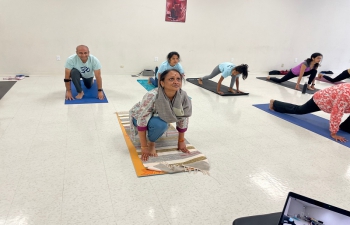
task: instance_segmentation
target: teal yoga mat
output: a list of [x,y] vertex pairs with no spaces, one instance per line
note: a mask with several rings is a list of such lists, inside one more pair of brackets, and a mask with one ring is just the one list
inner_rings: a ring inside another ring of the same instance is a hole
[[138,79],[137,82],[141,84],[147,91],[154,90],[152,89],[156,88],[153,84],[149,84],[147,79]]
[[[153,84],[149,84],[148,81],[149,80],[143,79],[138,79],[137,82],[141,84],[147,91],[154,90],[152,89],[156,88]],[[192,99],[190,96],[188,97],[191,99]]]

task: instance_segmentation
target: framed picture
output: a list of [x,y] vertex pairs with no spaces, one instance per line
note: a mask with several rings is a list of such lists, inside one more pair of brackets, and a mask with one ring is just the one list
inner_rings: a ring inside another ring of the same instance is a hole
[[187,1],[188,0],[166,0],[166,10],[165,21],[172,22],[185,22],[186,20]]

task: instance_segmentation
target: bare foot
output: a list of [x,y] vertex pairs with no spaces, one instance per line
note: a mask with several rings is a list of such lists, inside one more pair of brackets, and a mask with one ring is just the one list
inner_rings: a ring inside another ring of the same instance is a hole
[[155,143],[153,142],[149,142],[148,145],[150,156],[158,156],[156,152],[155,145]]
[[235,93],[237,92],[232,89],[230,88],[229,87],[228,92]]
[[323,75],[324,74],[319,73],[318,75],[318,79],[322,79]]
[[151,84],[152,83],[150,79],[152,78],[148,78],[148,84]]
[[269,108],[270,110],[274,111],[273,104],[275,100],[271,99],[270,101]]
[[315,88],[312,88],[314,87],[309,85],[308,84],[307,89],[311,90],[315,90]]
[[78,95],[77,94],[76,99],[82,99],[84,95],[84,94],[83,90],[80,94],[79,92]]
[[270,76],[267,76],[266,79],[269,80],[270,80]]
[[203,83],[201,78],[199,78],[198,81],[198,82],[201,86]]

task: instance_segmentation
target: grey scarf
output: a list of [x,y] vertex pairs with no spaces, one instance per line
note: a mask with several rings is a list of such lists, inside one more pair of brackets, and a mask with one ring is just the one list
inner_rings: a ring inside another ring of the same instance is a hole
[[172,101],[171,102],[167,96],[166,96],[163,88],[162,87],[158,87],[158,92],[157,97],[155,103],[155,107],[156,111],[161,119],[168,123],[170,123],[177,122],[179,118],[180,119],[185,117],[190,117],[192,113],[192,107],[191,102],[186,92],[181,89],[177,91]]

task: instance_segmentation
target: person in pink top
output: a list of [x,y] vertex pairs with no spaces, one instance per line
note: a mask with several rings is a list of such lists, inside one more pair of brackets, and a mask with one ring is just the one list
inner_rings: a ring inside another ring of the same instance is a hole
[[350,113],[350,83],[346,83],[327,88],[316,92],[310,100],[303,105],[296,105],[275,100],[271,99],[270,102],[269,108],[274,111],[282,113],[295,114],[306,114],[318,111],[323,111],[330,114],[330,133],[331,137],[338,141],[344,142],[347,140],[345,138],[337,135],[339,128],[349,133],[349,129],[348,125],[350,121],[350,116],[341,124],[342,117],[344,113]]
[[313,53],[310,58],[306,59],[304,62],[293,68],[284,76],[281,79],[269,76],[265,79],[273,81],[277,83],[281,83],[296,77],[298,76],[297,85],[296,83],[295,89],[297,90],[301,90],[300,87],[300,82],[302,77],[305,76],[310,75],[307,88],[310,90],[315,90],[314,85],[315,87],[315,78],[317,73],[317,69],[323,57],[324,56],[320,53]]

